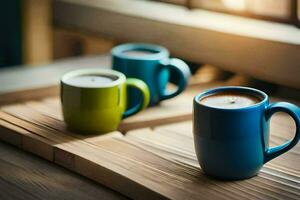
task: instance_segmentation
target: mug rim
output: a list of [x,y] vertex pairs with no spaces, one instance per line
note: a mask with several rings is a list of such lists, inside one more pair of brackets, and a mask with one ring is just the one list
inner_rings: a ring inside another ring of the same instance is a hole
[[[200,93],[194,97],[194,102],[198,104],[197,105],[207,108],[217,110],[230,111],[234,111],[247,110],[259,107],[267,102],[268,102],[268,95],[264,92],[254,88],[249,87],[237,86],[221,86],[223,87],[218,87],[209,89],[204,91],[205,92]],[[261,101],[255,104],[249,106],[238,108],[224,108],[216,107],[205,105],[200,103],[200,99],[211,94],[213,94],[218,92],[220,91],[239,91],[248,92],[248,94],[258,94],[262,99]]]
[[[157,60],[161,59],[165,57],[169,57],[169,51],[164,47],[159,45],[146,43],[126,43],[114,47],[112,48],[111,53],[112,55],[123,59],[136,60]],[[130,51],[132,50],[141,50],[158,52],[148,55],[141,56],[135,55],[137,56],[131,55],[130,56],[123,53],[125,51]]]
[[[114,70],[108,69],[104,69],[88,68],[84,68],[82,69],[78,69],[67,72],[62,76],[60,80],[62,85],[63,84],[72,87],[76,88],[93,89],[110,88],[121,84],[126,81],[126,76],[122,73]],[[118,78],[115,80],[113,80],[109,83],[102,86],[89,87],[85,86],[78,86],[72,85],[67,83],[66,80],[70,78],[79,76],[83,76],[84,75],[99,75],[106,76],[104,75],[111,76],[115,76]]]

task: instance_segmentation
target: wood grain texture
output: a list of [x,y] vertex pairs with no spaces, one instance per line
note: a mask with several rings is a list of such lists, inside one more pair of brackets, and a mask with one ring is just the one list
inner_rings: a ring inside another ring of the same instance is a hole
[[[55,111],[55,99],[47,99],[41,102],[33,101],[22,104],[7,106],[2,108],[0,114],[0,125],[3,130],[8,130],[6,134],[15,134],[21,137],[21,148],[28,150],[47,159],[62,166],[107,186],[129,197],[137,199],[161,199],[165,198],[178,199],[293,199],[300,199],[300,149],[298,145],[287,153],[273,160],[262,169],[258,176],[248,180],[227,182],[211,179],[203,174],[197,162],[193,146],[192,130],[191,121],[187,121],[173,124],[155,125],[151,128],[146,128],[128,131],[124,136],[118,132],[114,132],[107,135],[79,135],[66,129],[62,120],[48,113]],[[270,141],[271,145],[277,145],[292,137],[295,127],[289,117],[283,114],[277,114],[272,118],[271,135]],[[30,145],[24,146],[24,140],[36,141]],[[50,153],[42,153],[45,147],[49,149]],[[11,137],[2,137],[9,143]]]
[[66,199],[88,199],[90,200],[102,198],[100,199],[126,199],[123,196],[113,191],[83,177],[81,177],[58,166],[24,152],[4,143],[0,142],[0,187],[1,189],[0,198],[4,200],[21,200],[26,199],[30,200],[37,199],[55,199],[59,200]]

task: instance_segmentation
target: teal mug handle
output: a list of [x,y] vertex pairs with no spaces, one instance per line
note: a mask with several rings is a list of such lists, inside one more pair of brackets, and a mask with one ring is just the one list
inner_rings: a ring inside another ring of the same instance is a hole
[[300,109],[295,105],[290,103],[284,102],[277,102],[279,103],[274,103],[269,105],[266,110],[265,113],[266,120],[268,121],[271,119],[272,115],[276,113],[277,112],[284,112],[288,114],[292,117],[295,122],[296,126],[296,132],[294,138],[283,144],[279,145],[275,147],[269,147],[265,149],[264,158],[264,163],[265,163],[277,157],[286,152],[295,146],[298,142],[300,138]]
[[132,78],[128,78],[126,81],[126,87],[130,87],[138,89],[141,93],[143,98],[135,105],[131,108],[127,110],[123,113],[123,119],[133,115],[146,108],[148,105],[150,101],[150,94],[148,86],[142,81],[138,79]]
[[160,96],[161,96],[161,100],[164,100],[172,98],[176,96],[182,92],[186,87],[188,83],[189,78],[191,75],[190,69],[189,68],[187,64],[183,61],[177,58],[171,58],[161,61],[160,63],[162,67],[163,68],[161,69],[166,68],[173,70],[177,73],[179,77],[177,85],[177,89],[174,90],[176,91],[170,91],[166,89]]

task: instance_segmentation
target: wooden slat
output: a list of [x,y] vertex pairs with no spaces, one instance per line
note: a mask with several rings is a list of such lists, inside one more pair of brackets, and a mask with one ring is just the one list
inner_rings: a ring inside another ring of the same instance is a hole
[[[57,181],[57,177],[49,176],[45,170],[41,169],[40,173],[29,168],[22,168],[6,160],[0,159],[0,165],[1,169],[7,169],[2,171],[1,172],[1,182],[3,181],[4,183],[14,185],[21,185],[22,187],[21,191],[5,191],[5,188],[3,188],[3,183],[1,183],[1,188],[1,192],[3,196],[1,199],[9,199],[7,195],[13,195],[12,193],[16,193],[15,195],[22,195],[23,199],[88,199],[96,199],[95,194],[102,195],[106,194],[112,198],[118,199],[112,195],[109,195],[104,192],[87,191],[77,186],[78,182],[70,182],[66,183],[59,181]],[[20,197],[14,197],[14,199],[21,199]],[[66,177],[66,175],[61,174],[61,176]],[[80,187],[85,187],[82,183]],[[17,186],[13,188],[16,190]],[[12,187],[6,187],[11,189]],[[45,167],[48,169],[50,167]],[[89,192],[87,196],[87,192]],[[39,174],[44,173],[46,174]]]
[[[8,181],[0,179],[1,190],[0,197],[2,199],[13,199],[15,200],[20,199],[35,200],[38,198],[33,194],[29,194],[21,188],[13,187],[11,185]],[[1,164],[3,162],[2,160]]]
[[[0,163],[4,163],[6,165],[1,165],[0,169],[1,173],[0,184],[1,191],[0,195],[0,199],[10,200],[9,199],[15,200],[48,199],[50,198],[58,200],[73,199],[86,199],[95,200],[100,198],[103,199],[125,199],[123,196],[107,188],[76,174],[62,168],[57,165],[53,164],[21,150],[10,145],[0,142]],[[37,198],[42,196],[45,198]],[[0,133],[4,131],[1,129]]]

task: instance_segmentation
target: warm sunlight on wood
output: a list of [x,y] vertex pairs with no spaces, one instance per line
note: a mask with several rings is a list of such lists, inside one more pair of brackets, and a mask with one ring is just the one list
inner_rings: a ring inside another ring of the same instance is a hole
[[192,0],[192,7],[224,12],[235,12],[241,14],[250,14],[260,16],[265,16],[280,19],[287,19],[290,15],[291,1],[287,0],[208,0]]
[[246,0],[222,0],[222,2],[226,8],[228,8],[234,10],[242,11],[246,9]]

